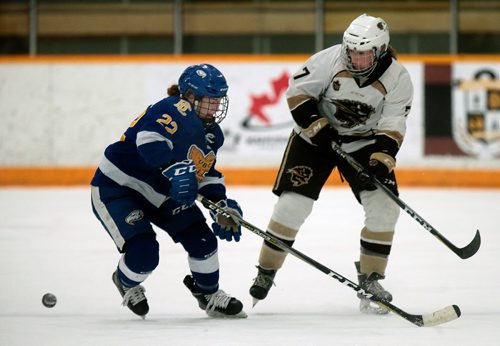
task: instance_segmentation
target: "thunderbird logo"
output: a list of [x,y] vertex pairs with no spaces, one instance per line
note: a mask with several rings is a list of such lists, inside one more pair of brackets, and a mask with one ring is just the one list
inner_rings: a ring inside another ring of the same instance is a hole
[[211,151],[205,156],[204,152],[195,145],[191,145],[188,152],[188,158],[192,160],[196,167],[196,173],[198,182],[202,181],[205,175],[211,168],[215,161],[216,157],[213,151]]

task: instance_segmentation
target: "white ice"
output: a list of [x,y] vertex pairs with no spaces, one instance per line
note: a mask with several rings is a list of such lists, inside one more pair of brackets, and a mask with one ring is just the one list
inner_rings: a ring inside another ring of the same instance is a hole
[[[262,239],[245,229],[240,243],[220,243],[221,288],[243,301],[248,318],[240,320],[221,320],[208,318],[181,282],[188,271],[186,253],[164,233],[158,232],[161,249],[160,266],[144,283],[151,311],[143,321],[121,305],[121,298],[110,279],[119,258],[113,243],[91,212],[89,190],[84,187],[73,188],[0,188],[0,345],[120,345],[454,345],[500,345],[500,190],[452,189],[401,189],[401,198],[453,243],[461,247],[470,242],[477,228],[481,231],[482,245],[478,253],[470,259],[460,259],[403,211],[400,217],[384,286],[393,293],[395,305],[410,313],[430,313],[452,304],[460,305],[463,314],[458,320],[436,327],[420,328],[393,314],[382,316],[363,315],[358,312],[358,301],[354,291],[293,256],[288,257],[267,299],[252,307],[248,290],[256,273],[255,267]],[[323,191],[310,217],[303,226],[294,247],[329,268],[353,280],[357,277],[353,263],[359,253],[359,234],[363,219],[362,211],[347,188],[331,188]],[[230,187],[229,195],[239,201],[244,210],[244,219],[264,230],[276,199],[268,187]],[[57,306],[49,310],[40,303],[45,292],[53,292],[58,298]]]

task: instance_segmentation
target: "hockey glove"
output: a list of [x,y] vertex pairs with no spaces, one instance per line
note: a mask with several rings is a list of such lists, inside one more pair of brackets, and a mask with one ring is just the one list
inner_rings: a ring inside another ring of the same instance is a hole
[[313,144],[317,146],[321,149],[327,148],[329,151],[331,148],[332,139],[333,141],[338,133],[331,127],[326,118],[321,117],[316,120],[307,128],[303,129],[303,133],[310,139]]
[[172,164],[161,173],[170,180],[171,186],[169,193],[172,199],[184,205],[192,205],[197,197],[198,187],[198,183],[196,175],[196,167],[192,160],[186,160]]
[[[241,231],[241,227],[239,223],[236,219],[227,217],[215,211],[211,210],[209,212],[211,217],[215,221],[212,225],[212,229],[215,235],[219,237],[221,240],[232,241],[233,237],[236,242],[240,241]],[[217,203],[220,207],[230,214],[233,214],[241,218],[243,213],[238,203],[234,200],[230,199],[225,199],[227,200],[222,200]]]
[[366,187],[373,187],[373,182],[375,178],[383,183],[395,166],[395,159],[391,155],[381,152],[376,152],[370,155],[370,159],[367,167],[363,171],[358,174],[358,178],[362,185]]

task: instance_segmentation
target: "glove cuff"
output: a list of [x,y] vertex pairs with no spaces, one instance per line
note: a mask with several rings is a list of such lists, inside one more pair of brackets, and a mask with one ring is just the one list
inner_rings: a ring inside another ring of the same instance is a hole
[[388,171],[388,172],[392,172],[395,167],[395,159],[391,155],[381,152],[376,152],[372,154],[371,153],[370,160],[375,160],[383,164],[387,167]]
[[222,198],[224,199],[221,199],[216,202],[213,203],[216,203],[219,207],[224,208],[228,207],[227,198]]
[[163,176],[164,176],[170,180],[172,180],[174,176],[178,176],[182,174],[187,172],[192,173],[192,172],[196,173],[196,167],[191,159],[187,159],[186,160],[175,162],[166,168],[164,168],[161,172]]
[[313,122],[309,125],[309,127],[303,129],[302,131],[306,136],[312,140],[323,128],[330,126],[328,121],[326,118],[322,117],[317,120]]

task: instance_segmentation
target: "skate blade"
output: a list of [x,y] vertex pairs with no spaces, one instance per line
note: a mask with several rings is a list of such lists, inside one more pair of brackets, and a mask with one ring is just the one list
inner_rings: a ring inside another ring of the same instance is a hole
[[361,298],[359,307],[360,311],[361,312],[365,314],[384,315],[389,313],[390,311],[386,308],[366,299],[362,299]]
[[229,315],[225,314],[215,311],[206,311],[207,315],[212,318],[229,319],[247,318],[248,317],[246,313],[243,310],[237,314],[233,315]]

